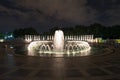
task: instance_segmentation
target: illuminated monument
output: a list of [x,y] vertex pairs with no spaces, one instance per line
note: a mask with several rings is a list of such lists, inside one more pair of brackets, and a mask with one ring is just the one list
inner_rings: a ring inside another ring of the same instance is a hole
[[28,55],[29,55],[33,56],[37,54],[37,55],[40,54],[38,55],[45,54],[53,54],[58,55],[69,54],[67,55],[72,54],[78,54],[83,56],[88,55],[89,55],[88,51],[89,52],[91,48],[89,44],[87,43],[90,42],[93,40],[93,35],[89,35],[73,36],[64,36],[64,34],[62,30],[56,30],[54,36],[43,36],[27,35],[25,36],[25,40],[30,43],[28,46]]

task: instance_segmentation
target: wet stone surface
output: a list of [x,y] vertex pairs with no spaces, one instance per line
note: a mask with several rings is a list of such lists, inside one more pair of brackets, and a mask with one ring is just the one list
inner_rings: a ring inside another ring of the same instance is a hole
[[120,74],[120,67],[114,66],[108,66],[110,67],[106,67],[105,69],[112,72],[112,73],[119,74]]
[[104,72],[104,71],[97,68],[90,68],[92,69],[88,69],[87,72],[88,72],[90,76],[101,76],[108,75],[108,73]]
[[10,74],[7,75],[10,77],[24,77],[28,76],[31,71],[32,73],[32,70],[24,69],[19,69],[15,71],[10,73]]
[[67,73],[65,73],[65,77],[83,77],[83,75],[79,70],[73,69],[72,70],[68,70],[64,71]]
[[120,80],[120,69],[119,65],[120,59],[120,53],[119,49],[114,49],[116,50],[115,52],[117,53],[112,53],[109,55],[90,56],[82,57],[42,57],[22,56],[12,55],[14,54],[7,55],[9,54],[4,52],[6,51],[0,49],[0,80]]

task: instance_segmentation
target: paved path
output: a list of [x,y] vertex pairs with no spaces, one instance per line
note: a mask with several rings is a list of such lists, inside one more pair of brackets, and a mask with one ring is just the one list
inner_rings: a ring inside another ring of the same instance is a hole
[[109,54],[99,55],[84,57],[64,57],[59,58],[51,57],[29,57],[13,55],[12,53],[13,53],[11,49],[5,48],[4,45],[0,45],[0,80],[120,80],[120,48],[114,48]]

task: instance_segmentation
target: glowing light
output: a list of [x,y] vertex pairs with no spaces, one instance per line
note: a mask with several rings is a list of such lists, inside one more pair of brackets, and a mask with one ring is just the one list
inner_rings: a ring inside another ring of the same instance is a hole
[[116,43],[120,43],[120,39],[116,39]]
[[4,39],[0,39],[0,42],[4,42]]
[[[88,42],[77,40],[79,39],[75,40],[73,40],[67,39],[69,40],[65,39],[64,41],[64,35],[63,31],[59,30],[55,31],[55,32],[54,36],[52,40],[43,40],[35,41],[31,42],[28,46],[28,55],[34,56],[35,54],[36,56],[36,53],[40,55],[41,57],[41,54],[55,54],[53,55],[58,56],[60,57],[64,55],[64,54],[75,56],[77,53],[77,55],[79,54],[81,56],[86,56],[90,54],[90,50],[91,48],[89,44],[88,43]],[[26,39],[29,40],[29,39],[30,38]],[[70,38],[72,37],[67,37]]]
[[54,46],[54,50],[57,51],[63,51],[64,47],[64,35],[62,31],[61,30],[57,30],[56,32],[55,30],[54,41],[53,42]]

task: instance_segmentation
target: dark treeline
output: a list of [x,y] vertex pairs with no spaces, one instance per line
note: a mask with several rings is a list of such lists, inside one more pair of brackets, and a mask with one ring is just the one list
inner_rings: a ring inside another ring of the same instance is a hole
[[[120,38],[120,25],[110,26],[104,26],[98,23],[93,23],[95,24],[91,24],[90,26],[79,25],[71,27],[65,27],[63,28],[55,27],[49,30],[49,32],[45,32],[42,34],[40,35],[54,35],[55,30],[59,29],[63,30],[65,35],[88,35],[92,34],[96,37],[101,37],[105,39],[115,39]],[[39,34],[34,28],[30,27],[30,28],[17,29],[13,31],[14,37],[23,37],[23,36],[28,34],[31,35],[38,35]]]
[[28,28],[22,28],[14,30],[13,33],[15,38],[19,37],[23,37],[25,35],[29,35],[27,34],[32,35],[38,35],[38,33],[34,28],[30,27]]
[[[101,37],[105,39],[115,39],[120,38],[120,25],[110,26],[104,26],[98,23],[95,23],[89,26],[79,25],[78,25],[74,27],[69,27],[61,28],[64,32],[65,35],[88,35],[92,34],[96,37]],[[55,27],[51,29],[50,32],[46,33],[49,34],[54,34],[54,31],[57,29],[59,29],[59,27]]]

